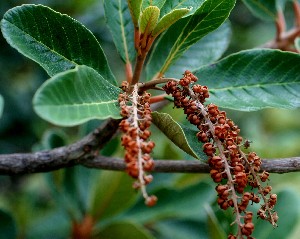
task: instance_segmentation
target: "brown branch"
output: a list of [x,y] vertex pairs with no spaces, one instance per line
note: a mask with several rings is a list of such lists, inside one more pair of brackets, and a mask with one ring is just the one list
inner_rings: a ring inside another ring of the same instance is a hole
[[73,144],[63,147],[56,148],[52,150],[41,151],[34,153],[23,153],[0,155],[0,174],[7,175],[23,174],[27,173],[46,172],[79,164],[89,158],[93,158],[97,152],[97,150],[103,147],[103,145],[109,141],[118,129],[119,120],[110,119],[81,140]]

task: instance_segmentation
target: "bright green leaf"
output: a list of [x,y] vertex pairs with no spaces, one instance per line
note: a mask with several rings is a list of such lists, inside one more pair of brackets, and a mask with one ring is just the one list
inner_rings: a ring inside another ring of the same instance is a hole
[[[180,58],[173,63],[165,73],[166,77],[171,77],[180,78],[186,69],[187,70],[193,71],[204,65],[206,65],[215,61],[221,57],[221,56],[227,48],[230,42],[231,30],[229,21],[227,21],[217,29],[204,37],[196,43],[189,48]],[[166,32],[158,42],[153,52],[152,53],[146,68],[147,75],[147,79],[151,79],[159,70],[165,59],[163,56],[167,57],[168,49],[171,48],[170,43],[171,39],[180,34],[181,28],[181,24],[176,24],[176,26]]]
[[176,9],[170,12],[161,18],[154,29],[152,33],[152,36],[157,36],[160,34],[185,15],[189,12],[189,9],[187,8],[182,8],[180,9]]
[[[128,6],[129,9],[131,14],[133,23],[136,28],[138,28],[138,22],[140,15],[141,8],[143,0],[127,0]],[[120,2],[124,2],[125,1],[120,0]],[[110,0],[107,1],[110,2]]]
[[57,74],[43,84],[35,94],[33,101],[35,111],[44,119],[54,124],[65,126],[70,126],[77,125],[92,119],[121,118],[117,101],[118,95],[120,90],[106,81],[96,71],[89,67],[85,66],[77,66],[76,68],[68,71]]
[[140,19],[140,30],[143,34],[147,35],[152,32],[156,25],[157,24],[160,12],[159,8],[155,6],[148,6],[142,13]]
[[21,53],[41,65],[47,72],[51,76],[69,69],[73,68],[77,65],[86,65],[98,71],[105,79],[114,84],[116,84],[114,77],[108,65],[106,58],[102,49],[94,35],[79,22],[66,15],[57,12],[45,6],[39,5],[27,4],[10,9],[6,14],[1,22],[1,27],[3,35],[11,46],[15,48]]
[[17,234],[16,224],[11,214],[0,209],[0,239],[12,239],[16,238]]
[[298,52],[300,52],[300,37],[297,37],[295,40],[295,46]]
[[[104,0],[104,6],[105,14],[107,25],[111,32],[114,42],[119,53],[123,61],[126,63],[133,61],[135,57],[136,52],[134,46],[134,26],[133,26],[129,10],[125,0]],[[137,3],[140,1],[128,1],[131,2]],[[137,6],[132,6],[135,7]]]
[[[166,34],[170,41],[166,48],[164,52],[168,52],[168,56],[162,55],[162,57],[164,60],[161,65],[159,72],[162,76],[168,69],[178,58],[182,56],[185,51],[195,43],[201,39],[206,35],[219,27],[227,18],[235,3],[235,0],[206,0],[202,5],[190,18],[189,16],[187,23],[182,27],[179,35],[169,35],[168,32]],[[177,27],[174,23],[173,29]],[[181,20],[179,24],[183,23]],[[169,31],[175,31],[170,29]]]
[[110,239],[117,239],[115,238],[122,239],[130,239],[128,238],[135,239],[154,239],[150,232],[140,225],[139,224],[126,221],[122,222],[115,222],[110,224],[100,231],[97,238]]
[[125,173],[106,171],[102,171],[98,178],[95,179],[94,183],[91,197],[89,213],[97,220],[111,217],[116,214],[127,208],[134,203],[137,195],[135,191],[132,188],[133,180]]
[[1,94],[0,96],[0,119],[1,117],[3,112],[4,104],[4,100]]
[[299,73],[300,55],[293,53],[267,49],[254,49],[240,52],[229,56],[218,62],[199,69],[196,74],[200,79],[199,83],[207,85],[210,90],[210,96],[209,101],[214,103],[222,107],[246,111],[257,110],[270,107],[277,108],[291,108],[300,107],[300,100],[299,96],[300,88],[300,77]]
[[213,239],[215,239],[226,238],[226,234],[222,227],[221,228],[221,224],[216,217],[216,216],[213,211],[209,204],[206,204],[205,207],[205,209],[207,213],[208,218],[207,219],[208,229],[210,237],[208,238]]
[[276,0],[243,0],[243,1],[253,14],[263,20],[268,21],[274,21],[276,18],[277,9],[276,8]]
[[190,10],[185,17],[190,15],[194,14],[197,10],[205,1],[206,0],[166,0],[166,1],[162,8],[161,9],[161,17],[176,9],[183,8],[189,8]]
[[205,159],[206,157],[202,151],[202,147],[196,136],[198,130],[194,130],[186,126],[180,124],[173,120],[173,118],[168,114],[166,113],[154,112],[152,114],[153,119],[153,123],[176,145],[181,149],[192,156],[196,158]]

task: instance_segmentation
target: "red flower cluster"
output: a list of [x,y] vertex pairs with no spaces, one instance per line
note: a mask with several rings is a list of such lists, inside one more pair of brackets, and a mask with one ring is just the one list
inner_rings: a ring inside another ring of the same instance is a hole
[[137,180],[133,186],[137,189],[141,189],[143,195],[145,199],[145,203],[149,206],[155,205],[157,200],[156,196],[148,196],[148,195],[145,189],[145,185],[149,184],[153,179],[152,175],[146,174],[145,171],[151,171],[154,166],[154,161],[151,157],[150,154],[155,145],[153,141],[147,141],[151,133],[148,129],[150,127],[152,119],[150,105],[150,94],[145,92],[139,95],[137,84],[131,94],[129,94],[129,86],[127,82],[123,82],[121,87],[124,92],[119,94],[119,102],[121,109],[120,113],[123,118],[119,125],[121,131],[124,133],[121,139],[122,143],[126,151],[124,159],[126,164],[126,170],[129,175]]
[[[264,203],[258,212],[258,216],[263,219],[270,221],[275,226],[278,218],[276,212],[271,212],[276,202],[275,194],[271,194],[271,186],[262,187],[260,182],[264,182],[268,179],[269,173],[265,172],[259,174],[261,162],[260,158],[253,152],[246,154],[242,152],[241,147],[243,139],[239,134],[241,129],[231,120],[227,118],[225,111],[221,111],[217,106],[213,104],[203,105],[209,96],[208,87],[194,84],[198,80],[191,72],[186,71],[183,78],[178,81],[170,81],[163,87],[167,94],[171,94],[174,98],[174,105],[179,108],[183,108],[189,122],[197,126],[199,131],[196,135],[199,141],[203,143],[203,151],[208,157],[208,163],[211,169],[210,174],[215,183],[219,183],[216,189],[219,198],[217,200],[220,207],[225,210],[230,207],[234,208],[238,230],[237,237],[241,239],[244,235],[249,239],[254,229],[252,221],[252,212],[245,212],[249,203],[257,203],[261,202],[259,196],[253,193],[245,192],[245,188],[249,185],[253,188],[258,188],[259,193],[263,199]],[[249,141],[244,141],[245,148],[249,148]],[[229,238],[237,238],[231,234]],[[244,218],[244,223],[241,222],[241,218]],[[266,198],[269,194],[269,199]]]

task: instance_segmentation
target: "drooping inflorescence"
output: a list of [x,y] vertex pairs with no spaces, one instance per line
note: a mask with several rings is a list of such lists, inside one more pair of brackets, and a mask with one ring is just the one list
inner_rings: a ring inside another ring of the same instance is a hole
[[128,82],[122,82],[122,88],[123,92],[119,94],[119,102],[121,109],[120,113],[123,118],[119,125],[121,131],[124,133],[121,139],[122,145],[126,151],[124,159],[126,164],[126,171],[132,178],[137,179],[133,186],[136,189],[140,189],[145,200],[146,206],[152,206],[156,204],[157,199],[155,195],[149,196],[145,186],[151,182],[153,178],[152,175],[145,173],[152,170],[154,165],[154,161],[151,157],[150,154],[155,145],[153,141],[147,141],[151,133],[148,129],[150,127],[152,119],[150,105],[150,94],[145,92],[139,94],[138,84],[134,85],[133,91],[130,94],[130,90]]
[[[231,239],[238,238],[251,238],[254,229],[254,225],[252,221],[253,216],[252,212],[247,211],[249,203],[260,203],[262,199],[261,206],[257,213],[258,217],[268,221],[275,227],[278,219],[277,213],[273,211],[275,205],[277,200],[277,195],[271,193],[271,186],[262,186],[262,182],[268,181],[269,173],[265,171],[260,174],[261,159],[255,152],[243,153],[242,148],[249,148],[249,141],[243,139],[240,135],[240,129],[231,119],[227,118],[226,112],[221,110],[214,104],[203,105],[209,96],[208,87],[194,83],[199,79],[189,71],[185,71],[184,76],[179,81],[171,80],[163,87],[167,94],[171,94],[174,99],[174,105],[178,108],[183,108],[189,122],[197,127],[199,131],[196,135],[199,141],[203,143],[203,151],[208,157],[208,163],[211,169],[210,174],[214,182],[218,183],[216,189],[218,196],[217,202],[221,209],[227,209],[233,207],[235,218],[234,222],[238,228],[236,235],[230,235],[227,237]],[[247,186],[251,187],[251,192],[246,191]]]

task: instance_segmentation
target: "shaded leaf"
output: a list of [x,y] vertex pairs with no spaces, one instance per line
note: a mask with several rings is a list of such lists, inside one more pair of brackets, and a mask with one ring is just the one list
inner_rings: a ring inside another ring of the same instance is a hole
[[[209,33],[216,29],[225,21],[234,5],[236,1],[232,0],[219,0],[215,1],[211,0],[206,0],[201,6],[193,15],[186,19],[179,21],[170,28],[164,35],[157,44],[158,47],[154,48],[152,55],[160,54],[160,58],[159,63],[151,63],[154,64],[159,65],[159,69],[154,72],[153,70],[149,70],[152,74],[160,73],[160,75],[163,75],[175,61],[183,55],[186,50]],[[152,60],[155,62],[155,59],[150,58],[150,65]],[[161,48],[164,48],[161,53]]]
[[144,200],[140,199],[135,206],[130,209],[124,216],[128,220],[139,222],[139,223],[156,222],[156,223],[160,221],[170,217],[174,219],[179,218],[186,218],[199,220],[203,220],[206,216],[203,206],[206,203],[210,203],[215,200],[215,193],[211,186],[205,183],[201,182],[200,183],[178,190],[166,188],[162,188],[156,191],[150,193],[158,196],[158,201],[155,207],[149,208],[145,207]]
[[207,227],[206,223],[202,221],[198,220],[180,219],[178,220],[170,220],[160,221],[152,226],[155,232],[155,238],[158,239],[181,239],[186,238],[191,239],[208,238]]
[[154,238],[145,228],[138,224],[126,221],[123,222],[115,222],[110,224],[100,231],[99,235],[99,238],[108,239],[117,239],[115,238],[122,239],[127,239],[131,238],[142,239],[154,239]]
[[16,238],[17,234],[17,230],[15,221],[12,216],[11,214],[0,209],[0,239],[12,239]]
[[248,111],[257,110],[270,107],[277,108],[294,108],[300,106],[300,100],[299,96],[300,86],[300,77],[299,73],[300,55],[293,53],[267,49],[257,49],[238,52],[229,56],[216,63],[200,68],[196,74],[199,78],[201,83],[207,85],[210,90],[210,96],[209,101],[214,103],[222,107],[238,110]]
[[[134,26],[133,26],[129,10],[126,1],[122,0],[104,0],[104,6],[106,21],[112,35],[114,43],[122,59],[125,63],[130,62],[134,60],[136,52],[134,46]],[[128,1],[132,3],[132,7],[136,11],[135,9],[138,8],[138,3],[142,1]],[[136,12],[133,14],[137,14]]]
[[143,0],[142,7],[143,10],[148,7],[151,6],[157,6],[160,10],[164,4],[165,4],[166,0]]
[[[136,28],[138,27],[138,22],[140,15],[141,8],[143,0],[127,0],[128,6],[129,9],[131,14],[133,23]],[[122,2],[124,1],[119,0]],[[108,2],[110,2],[109,0]]]
[[205,207],[205,209],[207,213],[208,218],[207,219],[208,228],[210,239],[215,239],[226,238],[226,234],[217,218],[209,204],[206,204]]
[[274,229],[270,224],[270,223],[265,221],[259,220],[255,223],[255,229],[253,235],[255,238],[266,239],[273,238],[271,239],[276,239],[289,238],[289,235],[298,224],[299,220],[300,207],[299,202],[300,196],[294,190],[290,189],[285,189],[277,194],[278,196],[277,205],[276,203],[275,209],[278,213],[279,217],[278,223],[279,227]]
[[44,119],[52,123],[63,126],[68,126],[77,125],[92,119],[121,118],[117,101],[119,89],[106,81],[94,70],[86,66],[77,66],[76,68],[56,75],[42,85],[36,93],[33,100],[34,108],[38,115]]
[[108,65],[106,58],[102,49],[94,35],[86,28],[82,24],[68,16],[57,12],[45,6],[29,4],[25,4],[11,9],[5,14],[1,23],[1,28],[4,36],[9,44],[27,57],[35,61],[43,67],[47,72],[51,76],[69,69],[73,68],[77,65],[86,65],[98,71],[105,79],[114,84],[116,84],[114,77]]
[[194,14],[197,9],[202,5],[205,0],[166,0],[166,1],[162,8],[161,9],[161,17],[172,11],[176,9],[182,8],[186,8],[190,9],[190,13],[189,11],[184,17]]
[[276,20],[276,15],[277,11],[276,6],[276,0],[243,0],[243,1],[245,4],[253,14],[263,20],[269,21],[273,21]]
[[174,121],[172,117],[168,113],[152,112],[152,120],[155,125],[176,145],[181,149],[192,156],[199,159],[205,159],[206,157],[202,150],[202,143],[198,141],[196,135],[198,131],[196,129],[194,130],[187,127]]
[[147,35],[152,32],[156,25],[157,24],[160,12],[159,8],[155,6],[148,6],[142,13],[140,19],[140,30],[143,34]]
[[189,12],[189,9],[187,8],[179,8],[181,9],[176,9],[163,16],[159,21],[154,29],[152,33],[152,36],[157,36],[160,34],[185,15]]
[[[210,33],[193,45],[177,60],[172,64],[165,74],[167,77],[171,77],[180,78],[186,69],[193,71],[197,69],[201,66],[206,65],[215,61],[220,58],[229,45],[231,33],[230,23],[228,21],[223,24],[216,30]],[[149,76],[153,76],[152,74],[159,71],[161,65],[160,64],[163,59],[159,56],[158,52],[164,52],[163,46],[168,43],[166,42],[173,34],[170,33],[169,37],[161,40],[157,45],[156,50],[152,56],[151,60],[148,65],[147,72]],[[180,28],[173,28],[179,35]]]
[[137,195],[132,187],[133,179],[131,178],[125,173],[106,171],[102,171],[98,178],[94,180],[93,187],[89,209],[89,213],[97,220],[101,218],[102,221],[105,218],[111,217],[116,214],[127,208],[134,203]]

